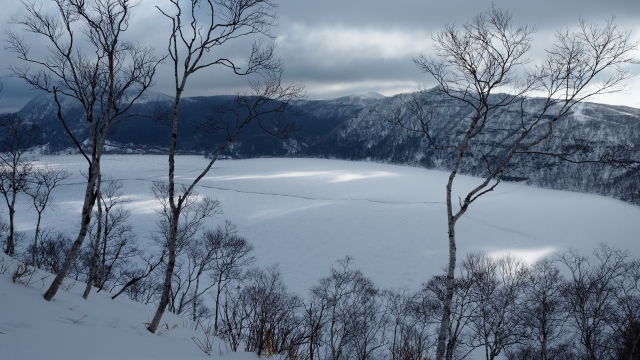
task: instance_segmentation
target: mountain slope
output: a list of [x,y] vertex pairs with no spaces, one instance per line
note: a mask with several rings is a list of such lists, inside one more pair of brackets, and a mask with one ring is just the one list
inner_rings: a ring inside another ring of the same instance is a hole
[[[289,119],[295,121],[300,128],[290,139],[280,140],[267,135],[256,123],[250,124],[244,132],[227,150],[224,155],[231,158],[274,157],[314,157],[372,161],[419,166],[434,169],[447,170],[454,153],[434,150],[422,134],[410,133],[390,123],[394,109],[402,107],[401,96],[385,97],[374,94],[348,96],[332,100],[311,100],[296,102],[292,108],[297,115],[285,114]],[[640,170],[636,163],[624,168],[613,168],[597,164],[573,164],[542,156],[517,157],[506,179],[525,180],[529,185],[601,194],[640,204],[640,184],[637,180]],[[554,136],[544,144],[550,151],[562,152],[579,138],[581,147],[592,155],[606,154],[617,149],[633,149],[637,158],[640,147],[640,109],[583,102],[575,106],[569,114],[556,125]],[[150,92],[131,111],[139,115],[116,124],[110,137],[113,152],[166,152],[170,130],[165,123],[153,121],[149,118],[170,106],[170,97]],[[196,125],[210,114],[213,109],[229,103],[234,97],[228,96],[183,98],[180,110],[179,152],[205,154],[216,148],[223,138],[221,134],[208,135],[196,130]],[[484,134],[464,159],[462,173],[481,176],[486,172],[485,159],[492,159],[503,150],[503,146],[517,130],[521,108],[517,104],[496,112]],[[431,126],[438,140],[443,143],[454,143],[463,131],[464,120],[470,115],[470,109],[432,91],[421,95],[421,100],[435,110]],[[41,125],[46,131],[46,140],[51,151],[55,152],[73,146],[56,118],[51,98],[41,94],[20,111],[20,115]],[[74,133],[81,138],[86,138],[86,132],[79,107],[65,98],[64,112]],[[540,99],[528,99],[522,110],[531,115]],[[226,117],[227,121],[234,122],[233,117]],[[265,118],[265,124],[274,119]]]

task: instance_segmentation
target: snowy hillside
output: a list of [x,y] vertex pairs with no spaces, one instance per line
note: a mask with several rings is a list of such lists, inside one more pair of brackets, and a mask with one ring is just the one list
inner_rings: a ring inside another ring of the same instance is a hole
[[[0,270],[10,267],[9,271],[0,275],[0,348],[0,358],[8,360],[34,360],[38,359],[63,360],[87,359],[102,360],[155,359],[159,360],[190,359],[203,359],[208,358],[196,345],[191,338],[204,339],[202,330],[195,330],[191,322],[171,314],[166,314],[162,323],[167,325],[156,336],[145,329],[144,325],[153,314],[154,308],[125,299],[111,300],[107,293],[92,294],[87,301],[81,297],[84,284],[69,281],[66,285],[69,291],[60,291],[54,300],[47,302],[42,297],[44,285],[48,286],[54,277],[41,271],[33,277],[33,284],[27,286],[12,283],[11,274],[15,262],[3,253],[0,256]],[[223,342],[215,341],[216,356],[222,355],[231,360],[256,359],[255,354],[227,352]]]

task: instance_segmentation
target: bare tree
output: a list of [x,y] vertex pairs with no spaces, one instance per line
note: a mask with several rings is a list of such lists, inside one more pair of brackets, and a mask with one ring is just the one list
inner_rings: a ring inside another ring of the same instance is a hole
[[[519,154],[547,154],[544,144],[553,134],[556,123],[564,117],[575,104],[599,94],[620,91],[627,80],[634,75],[625,69],[624,65],[634,63],[633,53],[638,47],[638,43],[631,41],[629,32],[620,31],[611,20],[602,27],[581,21],[575,31],[560,31],[556,33],[556,41],[547,52],[547,60],[531,69],[524,69],[529,62],[525,55],[530,49],[534,27],[514,25],[511,14],[493,7],[486,12],[477,15],[472,21],[461,26],[449,25],[432,37],[437,58],[430,58],[423,55],[414,60],[419,69],[433,77],[439,85],[431,91],[457,102],[469,111],[469,115],[452,125],[456,132],[447,136],[433,130],[431,120],[438,115],[437,110],[417,96],[404,99],[404,106],[395,110],[393,122],[407,130],[423,134],[433,147],[452,154],[451,170],[446,187],[446,205],[448,228],[449,258],[447,273],[447,296],[439,330],[436,359],[441,360],[444,356],[453,295],[456,260],[456,223],[476,200],[495,189],[501,178],[512,170],[512,160]],[[485,165],[484,179],[455,204],[453,189],[457,174],[472,155]],[[473,147],[484,142],[500,144],[500,150],[489,154]],[[513,119],[505,125],[508,129],[496,129],[491,126],[501,114]],[[614,164],[623,164],[602,154],[601,159],[579,159],[579,161],[604,161]],[[543,99],[528,99],[525,95],[535,92],[544,95]],[[519,110],[517,115],[500,113],[514,107]]]
[[40,139],[41,132],[38,126],[28,122],[16,114],[1,114],[0,120],[0,194],[2,194],[9,212],[9,229],[4,252],[10,256],[13,256],[15,251],[15,225],[14,221],[16,208],[16,201],[19,193],[24,192],[28,185],[28,181],[33,169],[33,160],[26,157],[26,153],[34,147]]
[[[46,301],[53,298],[76,257],[86,236],[97,194],[96,183],[100,168],[100,162],[105,142],[111,128],[114,124],[128,117],[127,113],[134,103],[152,83],[156,68],[161,60],[154,56],[151,48],[141,46],[124,39],[135,3],[129,0],[54,0],[58,15],[47,14],[40,5],[24,1],[27,14],[20,18],[13,18],[12,22],[23,27],[25,32],[45,38],[49,43],[49,54],[44,56],[32,55],[31,48],[24,38],[13,32],[8,32],[8,49],[27,65],[10,67],[13,76],[25,80],[29,85],[52,94],[57,106],[57,116],[66,131],[88,164],[87,181],[81,215],[80,230],[63,266],[44,295]],[[66,97],[81,103],[86,123],[86,133],[90,141],[87,149],[82,146],[83,139],[78,134],[71,131],[62,104]],[[82,40],[76,37],[76,28],[85,36]]]
[[[61,182],[69,178],[70,173],[64,169],[57,169],[45,164],[43,167],[35,167],[29,179],[29,184],[24,192],[32,199],[33,206],[37,213],[37,220],[34,238],[33,249],[37,249],[40,233],[40,227],[43,212],[49,207],[54,206],[49,204],[53,198],[52,196],[53,190],[59,186]],[[32,264],[38,264],[37,251],[32,251]]]
[[130,201],[121,191],[123,186],[122,181],[113,179],[108,179],[106,188],[102,187],[99,198],[105,211],[104,212],[101,241],[101,247],[99,256],[98,269],[95,281],[99,291],[103,290],[112,277],[113,273],[115,269],[121,267],[121,263],[127,262],[131,257],[139,257],[140,252],[136,245],[136,237],[131,225],[127,222],[132,212],[128,209],[122,206]]
[[423,359],[428,358],[430,349],[433,345],[433,340],[429,331],[434,319],[438,306],[438,300],[428,291],[411,292],[404,288],[396,291],[386,290],[384,294],[386,300],[387,312],[391,319],[387,330],[388,336],[387,347],[389,351],[389,359],[393,360],[416,359]]
[[617,325],[617,333],[614,347],[616,352],[616,359],[637,360],[640,356],[640,262],[636,259],[627,263],[624,274],[617,282],[617,308],[615,322]]
[[482,252],[468,255],[462,266],[469,269],[473,284],[471,295],[475,308],[470,320],[470,326],[475,334],[475,342],[477,347],[484,347],[486,360],[493,360],[507,348],[520,343],[528,335],[524,325],[524,319],[521,315],[528,269],[522,260],[509,255],[495,260]]
[[602,245],[593,252],[593,257],[589,258],[574,250],[569,251],[559,257],[559,262],[569,270],[569,278],[562,290],[570,320],[569,324],[575,331],[580,348],[579,357],[591,360],[612,358],[613,349],[611,342],[616,330],[619,319],[615,316],[620,310],[616,304],[620,289],[617,285],[625,275],[629,255],[625,252],[605,245]]
[[246,318],[246,333],[244,337],[248,350],[270,357],[276,354],[287,354],[290,347],[297,344],[296,340],[297,330],[301,323],[296,317],[301,304],[299,297],[289,292],[282,279],[278,266],[274,265],[263,269],[255,268],[248,271],[241,297],[245,302],[244,307],[248,314]]
[[214,308],[214,330],[218,332],[218,324],[220,297],[225,288],[233,281],[241,279],[245,268],[246,268],[255,262],[255,258],[252,254],[254,247],[244,238],[237,235],[237,229],[236,225],[226,220],[223,226],[218,226],[215,231],[207,231],[202,235],[207,248],[214,248],[212,271],[210,275],[216,285],[216,296]]
[[[461,360],[467,358],[475,348],[472,342],[474,336],[469,325],[471,319],[476,309],[472,296],[474,289],[474,284],[473,274],[468,267],[459,267],[459,273],[454,282],[454,296],[452,300],[451,313],[451,319],[447,333],[447,339],[444,356],[446,360]],[[437,301],[438,305],[434,316],[438,317],[433,321],[439,323],[441,319],[447,292],[446,281],[446,275],[438,275],[432,277],[427,283],[423,284],[423,292],[427,293]]]
[[508,357],[515,359],[526,358],[525,354],[530,354],[532,358],[543,360],[556,359],[558,354],[565,348],[570,348],[570,342],[566,325],[568,321],[568,315],[565,308],[562,290],[565,280],[552,259],[544,258],[535,263],[532,267],[525,288],[525,298],[523,306],[520,310],[528,333],[526,341],[511,350]]
[[131,211],[122,206],[129,201],[123,194],[121,190],[123,186],[122,181],[109,178],[102,180],[101,174],[97,182],[98,190],[97,210],[92,224],[89,229],[90,242],[89,275],[85,294],[88,296],[91,287],[95,285],[100,293],[105,287],[108,289],[116,286],[112,281],[114,276],[120,277],[125,275],[121,271],[128,267],[128,262],[140,256],[141,252],[136,245],[135,236],[132,227],[128,222]]
[[318,309],[323,309],[324,319],[316,319],[317,325],[323,327],[322,331],[316,328],[316,332],[322,332],[323,340],[316,339],[316,343],[320,343],[324,345],[320,351],[320,358],[334,359],[334,360],[352,357],[360,358],[370,356],[378,349],[385,345],[384,336],[384,328],[387,323],[381,307],[381,294],[370,279],[364,276],[360,271],[349,268],[352,258],[348,256],[336,262],[337,266],[333,266],[329,276],[321,279],[311,289],[311,303]]
[[[190,190],[188,197],[182,199],[179,221],[175,234],[171,232],[171,221],[173,215],[169,201],[169,184],[159,181],[155,181],[152,190],[155,197],[162,205],[158,212],[161,217],[157,222],[158,228],[155,238],[156,243],[160,245],[165,253],[169,255],[172,247],[174,253],[173,264],[165,255],[163,265],[165,269],[170,266],[175,269],[171,269],[172,281],[168,285],[164,282],[162,283],[163,293],[167,288],[169,292],[167,304],[172,312],[180,314],[188,306],[196,303],[192,297],[192,285],[198,284],[202,274],[196,274],[202,264],[202,272],[211,263],[211,256],[202,258],[198,252],[191,244],[199,235],[203,227],[203,220],[221,214],[219,201],[207,197],[199,198],[198,193]],[[185,260],[187,264],[184,273],[181,268],[183,264],[177,260],[184,252],[193,249]],[[181,190],[185,191],[184,185]],[[196,260],[197,264],[192,262]]]
[[[231,59],[223,57],[212,57],[213,50],[221,46],[239,39],[262,35],[270,38],[270,28],[275,25],[275,16],[272,11],[276,6],[269,0],[191,0],[187,1],[171,0],[172,10],[158,8],[162,14],[171,21],[172,26],[168,46],[169,58],[173,61],[174,70],[175,92],[171,125],[172,131],[169,150],[168,193],[168,202],[171,214],[169,218],[168,255],[163,294],[155,314],[147,329],[152,332],[156,331],[169,300],[171,281],[176,259],[176,244],[179,218],[185,201],[221,154],[252,120],[257,120],[261,127],[275,135],[284,135],[293,129],[286,121],[277,122],[273,124],[261,124],[261,117],[268,113],[281,113],[287,110],[290,102],[303,96],[303,87],[299,85],[281,86],[282,65],[274,55],[274,46],[270,45],[263,48],[260,41],[254,43],[250,51],[245,68],[242,68]],[[189,77],[197,72],[215,66],[226,67],[238,75],[263,74],[265,82],[251,82],[252,92],[250,96],[238,95],[234,106],[216,112],[201,128],[226,133],[225,138],[211,156],[210,162],[191,183],[176,194],[175,173],[175,154],[178,137],[178,113],[180,101]],[[236,115],[235,127],[231,127],[222,117],[231,113]],[[197,15],[206,13],[206,19],[202,19]],[[242,107],[244,112],[236,112],[236,107]]]
[[312,298],[308,302],[308,304],[303,303],[303,314],[302,319],[305,329],[306,342],[308,345],[308,350],[305,355],[310,360],[319,359],[321,358],[320,351],[324,344],[324,330],[328,317],[325,315],[331,305],[321,297]]

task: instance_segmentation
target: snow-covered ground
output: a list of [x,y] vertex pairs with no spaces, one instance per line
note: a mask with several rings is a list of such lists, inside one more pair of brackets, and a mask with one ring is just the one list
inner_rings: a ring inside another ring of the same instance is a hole
[[[122,298],[111,300],[109,295],[104,293],[92,293],[86,301],[81,297],[85,284],[75,283],[68,291],[60,290],[51,302],[44,301],[42,295],[46,289],[40,279],[47,274],[41,273],[33,277],[34,283],[27,287],[20,284],[13,284],[9,272],[0,275],[0,360],[79,360],[83,359],[100,360],[134,360],[145,359],[166,360],[211,359],[197,347],[192,338],[205,339],[201,329],[194,329],[191,322],[169,313],[163,317],[162,330],[155,335],[147,331],[144,324],[153,317],[154,308]],[[213,355],[238,360],[258,359],[254,353],[236,353],[228,352],[223,342],[216,340]],[[0,269],[12,261],[4,253],[0,253]],[[48,287],[54,276],[50,276],[44,282]]]
[[[310,159],[254,159],[217,162],[197,191],[202,195],[209,195],[221,201],[225,214],[208,222],[212,228],[228,219],[238,224],[239,233],[254,244],[258,265],[278,263],[289,288],[303,296],[318,279],[327,275],[333,262],[347,255],[354,257],[354,265],[381,287],[418,286],[446,265],[447,243],[444,191],[447,173],[416,168],[373,163]],[[124,299],[111,300],[104,294],[92,294],[87,302],[80,297],[83,285],[77,284],[68,292],[61,290],[52,302],[45,302],[41,296],[45,289],[39,280],[29,287],[13,284],[9,275],[0,275],[0,359],[191,359],[206,357],[190,339],[203,333],[191,329],[188,321],[167,314],[163,321],[175,328],[159,336],[148,333],[143,326],[153,315],[153,309]],[[640,254],[640,207],[599,196],[534,188],[512,183],[504,183],[474,204],[457,225],[458,254],[479,250],[498,255],[509,252],[533,261],[550,253],[574,247],[590,253],[601,241],[627,250],[637,258]],[[150,191],[152,181],[166,178],[167,161],[165,156],[114,155],[103,158],[104,176],[122,180],[124,194],[133,200],[127,204],[133,212],[130,220],[143,245],[155,227],[157,205]],[[86,164],[80,156],[41,156],[39,161],[68,169],[74,175],[55,192],[57,207],[44,213],[43,225],[73,233],[79,218]],[[206,163],[203,157],[183,156],[178,158],[178,180],[187,183],[196,176]],[[35,225],[34,214],[23,200],[17,212],[18,228],[30,237]],[[455,191],[461,194],[478,183],[479,179],[460,176]],[[219,348],[227,355],[223,345],[216,344],[214,354],[219,356]],[[249,354],[236,354],[230,358],[255,358]]]

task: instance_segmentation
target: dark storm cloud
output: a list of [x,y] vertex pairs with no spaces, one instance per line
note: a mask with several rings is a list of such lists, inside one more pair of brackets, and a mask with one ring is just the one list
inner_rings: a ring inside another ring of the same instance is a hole
[[31,89],[18,79],[8,78],[2,78],[3,90],[0,94],[0,112],[15,112],[19,110],[30,100],[38,94],[38,92]]
[[[430,79],[415,68],[412,58],[422,53],[428,54],[431,49],[430,35],[442,28],[445,23],[461,24],[494,5],[512,12],[514,23],[536,25],[535,41],[531,56],[534,60],[544,53],[544,47],[552,41],[554,31],[575,25],[580,17],[591,22],[602,23],[613,15],[621,28],[635,30],[634,39],[640,39],[640,1],[551,0],[529,1],[498,0],[490,1],[462,0],[437,1],[433,0],[339,0],[274,0],[278,5],[279,26],[272,31],[276,37],[277,51],[285,66],[285,81],[305,83],[310,98],[330,98],[353,93],[377,91],[387,95],[414,90],[421,85],[430,85]],[[166,50],[167,23],[153,6],[157,5],[166,6],[166,0],[143,0],[136,10],[129,38],[144,44],[152,45],[159,54]],[[223,69],[200,73],[190,81],[186,95],[230,94],[246,89],[247,79],[233,75]],[[5,89],[1,95],[0,110],[13,110],[23,105],[34,94],[19,82],[4,79]],[[631,93],[597,99],[604,102],[619,103],[640,107],[640,81],[634,79]],[[167,93],[172,93],[172,68],[166,63],[159,69],[154,90]],[[20,2],[12,0],[0,15],[1,27],[18,31],[17,27],[6,25],[11,16],[18,16],[22,10]],[[246,58],[249,41],[244,41],[220,50],[227,56],[239,60]],[[0,54],[0,63],[5,67],[15,59],[5,51]]]
[[[368,1],[340,1],[336,0],[312,1],[283,0],[279,9],[281,24],[277,31],[283,58],[295,77],[314,84],[331,82],[339,88],[338,84],[373,84],[394,79],[405,84],[403,91],[413,90],[419,84],[428,84],[429,79],[418,71],[412,63],[412,58],[422,53],[428,54],[431,49],[430,35],[442,28],[444,24],[460,24],[468,21],[480,12],[486,11],[491,5],[512,11],[514,22],[520,24],[528,24],[536,27],[535,41],[530,56],[533,60],[544,55],[544,47],[552,41],[554,32],[577,24],[580,18],[590,22],[603,23],[613,15],[621,28],[635,30],[640,22],[640,1],[621,1],[606,3],[599,1],[487,1],[454,0],[448,1],[419,1],[411,0],[389,1],[374,0]],[[640,96],[628,95],[618,102],[640,107]],[[310,97],[326,97],[330,94],[316,94],[314,87],[309,86]],[[612,98],[608,97],[599,101],[617,102]],[[631,84],[640,89],[640,83],[636,80]],[[379,90],[373,85],[370,90]],[[634,39],[640,38],[636,32]]]
[[379,27],[399,26],[403,27],[439,29],[444,23],[465,22],[478,13],[487,10],[493,3],[497,8],[509,9],[519,23],[535,24],[539,27],[562,27],[576,21],[580,15],[589,20],[600,20],[611,15],[616,15],[619,20],[637,20],[640,15],[640,2],[633,0],[610,1],[592,0],[546,0],[530,1],[496,0],[489,1],[455,0],[442,1],[434,0],[398,0],[394,1],[382,0],[360,0],[356,1],[340,0],[307,1],[293,0],[284,0],[280,2],[279,16],[289,22],[299,19],[308,24],[351,24],[357,27],[372,25]]

